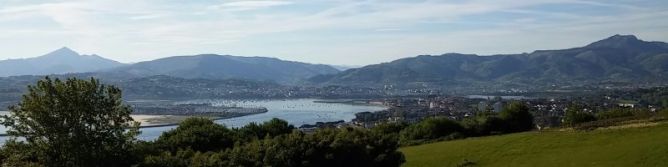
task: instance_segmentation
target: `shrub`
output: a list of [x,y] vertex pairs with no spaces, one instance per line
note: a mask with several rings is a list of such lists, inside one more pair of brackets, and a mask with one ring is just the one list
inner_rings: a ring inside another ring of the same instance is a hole
[[401,142],[408,142],[414,140],[430,140],[445,137],[454,133],[464,133],[464,127],[457,122],[446,118],[439,117],[435,118],[429,118],[422,121],[416,124],[411,125],[404,129],[401,133]]

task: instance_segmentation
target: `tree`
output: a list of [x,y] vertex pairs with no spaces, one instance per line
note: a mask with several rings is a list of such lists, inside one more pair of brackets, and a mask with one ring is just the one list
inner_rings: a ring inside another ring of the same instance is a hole
[[478,115],[472,118],[463,119],[462,123],[466,130],[467,136],[483,136],[495,134],[501,134],[505,132],[507,128],[507,122],[497,116],[493,115]]
[[464,127],[457,122],[443,117],[439,117],[435,118],[429,118],[422,121],[416,124],[409,126],[402,131],[401,132],[401,138],[402,144],[408,144],[414,140],[424,140],[437,139],[447,137],[454,138],[461,137],[456,135],[462,135],[464,131]]
[[13,138],[10,142],[15,142],[14,138],[21,137],[25,139],[25,147],[35,153],[37,162],[51,166],[98,166],[102,165],[117,166],[129,165],[123,160],[128,159],[129,151],[138,132],[138,124],[130,117],[131,109],[128,105],[123,105],[121,90],[113,86],[107,86],[92,78],[88,81],[71,78],[64,81],[57,79],[53,80],[48,77],[37,82],[36,86],[28,86],[28,93],[24,95],[22,100],[18,105],[10,107],[10,115],[2,116],[1,123],[10,129],[6,132]]
[[[353,166],[368,166],[387,167],[400,166],[405,160],[403,154],[398,151],[399,144],[397,138],[390,135],[374,132],[368,129],[354,128],[344,128],[342,129],[320,129],[308,134],[298,131],[293,131],[289,133],[242,142],[237,142],[233,147],[213,149],[205,151],[192,150],[190,146],[179,145],[177,151],[163,151],[146,156],[140,166],[245,166],[249,167],[260,166],[292,167],[300,166],[307,167],[312,166],[316,167]],[[255,137],[242,137],[238,139],[246,139]],[[181,143],[185,144],[199,144],[197,143]],[[267,122],[262,125],[272,124]]]
[[290,125],[287,121],[276,118],[274,118],[269,121],[259,124],[253,122],[241,128],[237,129],[237,130],[242,137],[249,138],[244,140],[258,139],[262,139],[266,137],[272,137],[284,134],[288,134],[292,132],[295,128],[294,126]]
[[517,132],[526,131],[530,130],[534,128],[534,122],[532,114],[529,112],[529,108],[527,105],[520,102],[514,101],[504,107],[500,114],[500,118],[504,120],[507,124],[506,132]]
[[211,119],[203,118],[194,118],[189,118],[185,120],[175,129],[163,133],[155,142],[158,146],[168,151],[175,152],[180,149],[191,149],[195,151],[213,151],[220,150],[232,147],[235,141],[235,133],[223,125],[215,124]]
[[564,121],[563,119],[564,124],[569,126],[573,126],[577,124],[587,122],[594,121],[597,119],[596,118],[593,114],[583,111],[582,107],[578,105],[574,104],[573,104],[568,107],[564,116]]
[[399,145],[396,138],[388,138],[366,129],[350,128],[345,128],[341,129],[320,129],[312,134],[305,134],[301,132],[295,131],[291,133],[261,140],[255,140],[241,146],[226,150],[223,163],[227,166],[268,166],[287,167],[289,166],[318,167],[354,166],[387,167],[400,166],[405,160],[403,154],[397,150]]

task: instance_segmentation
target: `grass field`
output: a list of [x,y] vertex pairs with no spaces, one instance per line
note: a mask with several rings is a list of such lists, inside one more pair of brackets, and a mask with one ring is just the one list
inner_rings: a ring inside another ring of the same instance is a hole
[[475,166],[510,166],[514,167],[523,166],[620,166],[627,167],[650,166],[659,166],[668,167],[668,124],[663,123],[655,126],[610,129],[589,131],[588,132],[576,131],[529,132],[497,136],[484,137],[442,142],[402,148],[401,150],[406,156],[407,161],[404,166],[410,167],[427,166],[456,166],[467,160],[473,162]]

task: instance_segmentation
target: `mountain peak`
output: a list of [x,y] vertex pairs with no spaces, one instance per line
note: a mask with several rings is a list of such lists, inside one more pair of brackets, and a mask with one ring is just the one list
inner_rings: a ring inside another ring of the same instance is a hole
[[586,47],[603,48],[601,47],[610,48],[621,48],[632,47],[636,47],[646,42],[641,40],[636,37],[637,36],[631,35],[621,35],[617,34],[615,35],[607,38],[593,43],[586,46]]
[[610,40],[639,40],[636,36],[632,35],[623,35],[617,34],[608,38]]
[[124,64],[95,55],[81,55],[78,53],[67,47],[63,47],[40,56],[29,58],[6,61],[0,61],[0,67],[11,69],[12,70],[0,70],[0,77],[23,75],[38,75],[61,74],[69,73],[92,72],[118,67]]
[[43,56],[48,57],[67,57],[76,56],[80,56],[79,53],[78,53],[67,47],[63,47],[61,48],[56,50],[49,53]]

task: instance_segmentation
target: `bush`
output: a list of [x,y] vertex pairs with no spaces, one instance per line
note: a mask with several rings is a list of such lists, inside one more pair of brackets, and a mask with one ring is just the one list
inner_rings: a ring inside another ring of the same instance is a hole
[[463,127],[458,122],[451,120],[447,118],[437,117],[439,118],[429,118],[422,121],[416,124],[411,125],[404,129],[401,133],[401,142],[407,142],[415,140],[431,140],[446,137],[454,133],[459,133],[461,134],[465,132]]
[[521,102],[512,102],[502,109],[500,114],[500,118],[506,123],[506,127],[503,131],[506,133],[519,132],[526,131],[530,130],[534,128],[533,116],[529,111],[529,107]]
[[564,119],[564,125],[570,126],[574,126],[578,124],[588,122],[595,121],[596,117],[591,113],[583,111],[581,107],[577,105],[572,105],[570,106],[569,106],[565,114]]
[[596,117],[600,120],[604,119],[608,119],[617,118],[634,116],[634,111],[633,113],[632,109],[624,108],[615,108],[608,111],[603,112],[599,112]]
[[378,125],[377,125],[371,129],[374,133],[375,132],[383,134],[398,134],[409,125],[405,123],[383,123]]
[[194,151],[190,149],[180,150],[175,153],[165,152],[158,155],[148,156],[140,166],[243,166],[250,167],[273,166],[302,166],[325,167],[348,166],[398,167],[405,161],[402,153],[397,150],[399,145],[397,139],[374,133],[366,129],[346,128],[348,129],[321,129],[311,134],[305,134],[299,131],[260,140],[254,140],[225,150],[204,152]]
[[266,137],[270,138],[276,136],[284,134],[288,134],[292,132],[295,128],[295,127],[291,125],[286,121],[274,118],[269,121],[259,124],[253,122],[243,127],[236,130],[240,136],[238,137],[246,139],[244,140],[262,139]]
[[155,142],[158,148],[173,152],[174,152],[180,149],[191,149],[195,151],[211,151],[220,150],[232,147],[236,141],[234,132],[222,125],[216,124],[212,120],[205,118],[188,118],[181,123],[177,128],[163,133]]
[[658,115],[664,118],[664,119],[668,119],[668,108],[665,108],[661,110],[658,112]]
[[526,131],[530,130],[534,128],[534,124],[533,115],[529,111],[529,107],[522,103],[518,102],[512,102],[505,106],[501,112],[497,115],[490,113],[485,112],[480,114],[475,117],[466,119],[463,121],[464,127],[466,127],[467,134],[471,136],[480,136],[500,134],[518,132]]
[[278,136],[272,139],[258,140],[227,151],[228,158],[225,163],[232,166],[309,166],[328,167],[345,166],[398,167],[405,161],[402,153],[397,151],[398,147],[398,141],[373,133],[366,129],[347,128],[345,129],[321,129],[312,134],[304,134],[300,132],[294,132],[288,135],[284,135]]
[[[497,131],[505,126],[500,119],[500,118],[494,116],[488,115],[480,115],[475,117],[469,118],[462,120],[462,125],[466,130],[466,134],[469,136],[483,136],[488,135],[495,132],[492,131]],[[495,133],[499,133],[501,132],[497,132]]]

